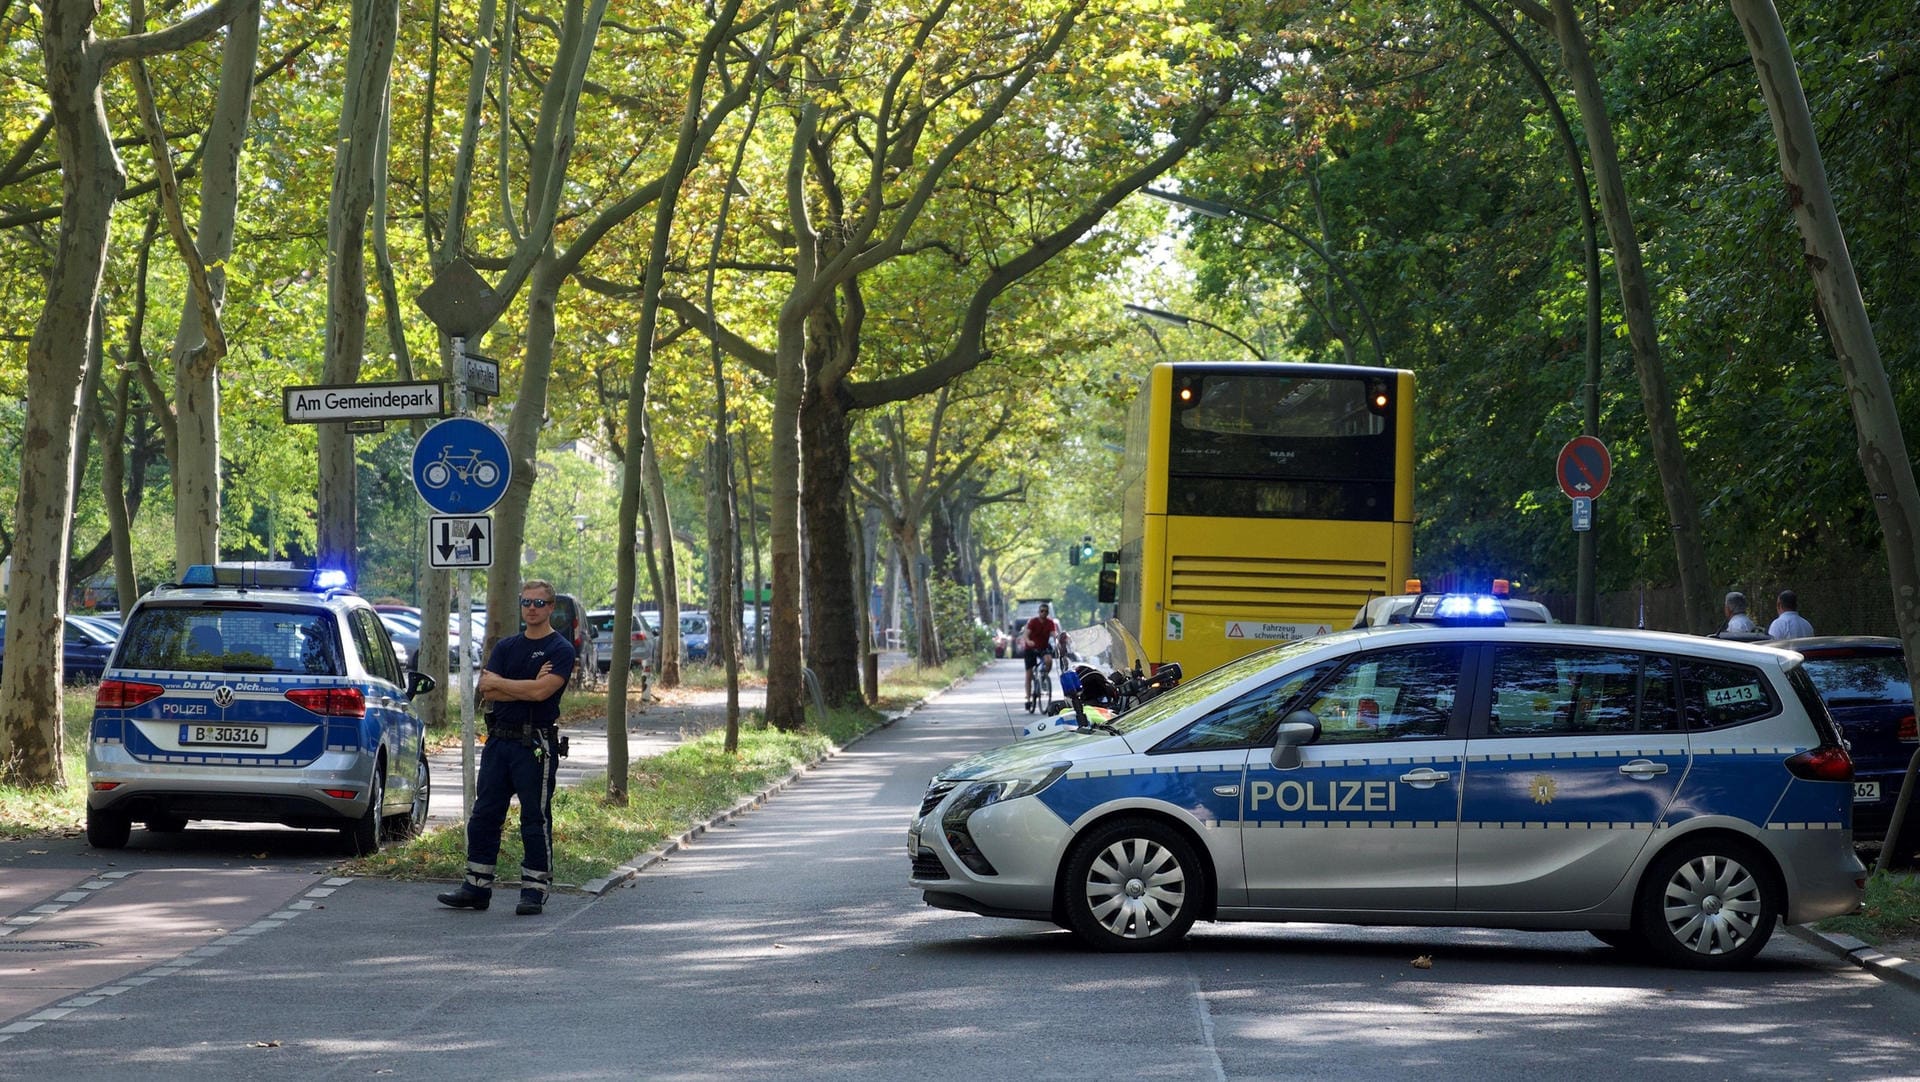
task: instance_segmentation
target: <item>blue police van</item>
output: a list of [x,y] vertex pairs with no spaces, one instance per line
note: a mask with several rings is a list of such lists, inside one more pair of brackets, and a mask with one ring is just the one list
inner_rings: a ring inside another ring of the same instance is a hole
[[262,822],[339,830],[350,853],[376,851],[384,837],[417,833],[425,824],[431,788],[423,724],[410,701],[435,686],[432,677],[404,670],[372,605],[346,588],[342,572],[256,564],[191,566],[179,583],[158,587],[135,605],[100,685],[87,748],[87,838],[97,848],[119,848],[128,844],[134,822],[156,832],[180,832],[194,819]]
[[1802,923],[1856,910],[1866,877],[1851,843],[1853,763],[1796,652],[1689,636],[1538,623],[1509,624],[1493,599],[1423,599],[1415,621],[1291,642],[1229,663],[1113,719],[1028,740],[950,766],[934,778],[909,826],[910,884],[934,907],[1059,923],[1099,950],[1146,950],[1177,943],[1198,919],[1587,930],[1606,943],[1688,967],[1717,968],[1746,963],[1764,946],[1778,920]]

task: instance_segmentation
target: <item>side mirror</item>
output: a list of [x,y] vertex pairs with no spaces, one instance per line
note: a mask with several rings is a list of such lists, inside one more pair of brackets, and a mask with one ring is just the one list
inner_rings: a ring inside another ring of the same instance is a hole
[[436,680],[430,675],[417,671],[413,671],[408,674],[407,691],[407,697],[409,701],[419,696],[431,692],[437,685]]
[[1097,601],[1101,604],[1111,604],[1118,602],[1118,571],[1114,568],[1103,568],[1098,572]]
[[1321,727],[1316,716],[1307,710],[1296,710],[1285,716],[1276,729],[1276,742],[1271,757],[1271,765],[1277,769],[1290,770],[1299,768],[1302,764],[1299,747],[1316,742],[1321,732]]

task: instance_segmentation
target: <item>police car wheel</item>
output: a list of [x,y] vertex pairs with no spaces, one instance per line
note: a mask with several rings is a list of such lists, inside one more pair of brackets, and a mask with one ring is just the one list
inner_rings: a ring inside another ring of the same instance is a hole
[[86,817],[86,832],[88,843],[95,848],[110,849],[123,848],[129,840],[131,831],[131,818],[121,813],[94,810],[89,808]]
[[1654,860],[1641,883],[1635,921],[1652,956],[1666,964],[1699,969],[1728,969],[1746,964],[1763,948],[1771,935],[1779,913],[1782,892],[1764,855],[1753,847],[1728,837],[1679,842]]
[[1084,942],[1098,950],[1122,952],[1163,949],[1175,945],[1193,924],[1204,885],[1204,873],[1194,848],[1174,829],[1150,819],[1124,819],[1102,826],[1078,840],[1066,862],[1064,906],[1067,926]]
[[384,803],[384,773],[377,768],[374,773],[366,811],[349,826],[342,828],[343,839],[350,855],[363,856],[377,852],[380,846],[382,821],[381,810]]

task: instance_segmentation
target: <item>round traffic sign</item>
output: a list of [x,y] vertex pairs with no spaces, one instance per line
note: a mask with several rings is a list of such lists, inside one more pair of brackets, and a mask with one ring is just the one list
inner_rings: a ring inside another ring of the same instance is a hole
[[428,428],[413,450],[412,470],[415,487],[428,506],[443,514],[478,514],[492,508],[503,494],[511,476],[511,464],[505,439],[492,427],[473,418],[456,417],[443,420]]
[[1556,468],[1557,479],[1564,494],[1570,498],[1594,498],[1602,494],[1608,485],[1611,473],[1611,459],[1606,445],[1596,437],[1583,435],[1571,439],[1559,452]]

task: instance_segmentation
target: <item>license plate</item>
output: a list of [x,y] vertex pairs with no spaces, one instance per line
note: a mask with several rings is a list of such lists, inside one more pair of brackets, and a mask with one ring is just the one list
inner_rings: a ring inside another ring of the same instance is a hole
[[1854,802],[1877,802],[1880,798],[1880,783],[1875,781],[1856,781],[1854,788]]
[[267,743],[266,730],[261,726],[246,726],[181,724],[179,741],[181,745],[244,747],[265,747]]

